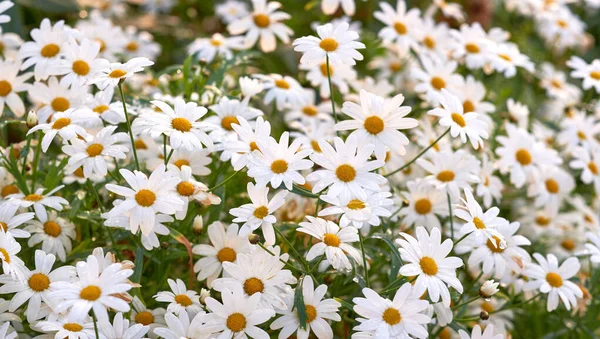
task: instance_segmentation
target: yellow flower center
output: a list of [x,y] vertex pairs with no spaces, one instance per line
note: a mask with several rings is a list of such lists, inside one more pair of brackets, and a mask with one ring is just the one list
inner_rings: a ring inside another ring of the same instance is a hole
[[141,324],[145,326],[152,324],[154,321],[154,317],[152,313],[147,311],[143,311],[136,314],[134,320],[135,318],[135,322]]
[[305,106],[302,110],[303,113],[308,116],[312,117],[317,115],[318,113],[318,111],[316,107],[314,106]]
[[407,33],[407,28],[405,24],[401,22],[395,22],[394,24],[394,28],[396,32],[400,35],[403,35]]
[[223,247],[217,254],[217,259],[221,262],[232,262],[236,260],[236,253],[234,249],[227,247]]
[[97,106],[92,110],[96,113],[101,114],[105,112],[105,111],[109,109],[109,106],[105,105],[101,105]]
[[600,80],[600,71],[593,71],[590,73],[590,77],[594,79],[595,80]]
[[69,125],[70,125],[71,121],[69,118],[57,118],[59,119],[55,120],[52,126],[53,129],[61,129]]
[[15,185],[7,185],[3,187],[0,193],[0,195],[4,198],[8,196],[9,195],[19,193],[19,190],[17,186]]
[[58,237],[62,232],[62,230],[59,224],[53,221],[48,221],[44,223],[43,228],[44,232],[48,235],[52,236],[53,237]]
[[100,51],[101,53],[105,51],[106,49],[106,44],[104,40],[99,38],[95,38],[95,41],[99,43],[100,45],[99,53]]
[[290,87],[290,85],[286,80],[282,79],[278,79],[274,81],[276,82],[275,83],[276,87],[284,89],[289,89]]
[[320,70],[323,76],[327,77],[328,76],[333,76],[334,72],[333,73],[333,68],[331,65],[329,68],[329,75],[328,72],[328,68],[326,63],[322,63],[321,65],[320,63]]
[[431,210],[432,208],[432,204],[430,200],[426,198],[418,199],[415,203],[414,208],[416,212],[422,215],[428,214]]
[[319,47],[327,52],[331,52],[335,51],[338,47],[338,42],[335,40],[331,38],[327,38],[320,41]]
[[557,181],[553,179],[547,179],[545,182],[545,186],[548,192],[554,194],[558,193],[559,191],[559,185]]
[[323,241],[327,246],[338,247],[340,244],[340,240],[338,236],[334,234],[329,233],[325,233],[327,234],[324,234]]
[[54,99],[53,99],[51,103],[51,106],[54,111],[58,112],[62,112],[70,108],[70,104],[69,100],[63,97],[58,97]]
[[259,150],[259,148],[256,142],[253,141],[249,143],[249,147],[251,151]]
[[179,118],[174,118],[171,123],[172,127],[177,130],[183,132],[187,132],[191,130],[192,126],[191,122],[188,120],[184,118],[178,117]]
[[217,39],[214,39],[214,38],[210,40],[210,44],[213,46],[218,47],[222,45],[222,41]]
[[398,324],[402,319],[400,312],[397,309],[390,307],[383,312],[382,319],[388,324],[392,326]]
[[344,164],[337,167],[336,171],[336,175],[339,180],[343,182],[350,182],[354,180],[356,176],[356,170],[351,165],[347,164]]
[[525,149],[518,149],[515,155],[516,159],[521,165],[526,166],[532,163],[532,157],[530,153]]
[[229,315],[226,322],[227,327],[233,332],[239,332],[243,330],[246,326],[246,320],[245,316],[240,313],[234,313],[230,315]]
[[49,288],[50,283],[50,279],[45,274],[39,273],[35,273],[29,278],[28,283],[29,286],[33,291],[40,292],[45,290]]
[[315,140],[311,140],[311,146],[315,152],[321,153],[322,151],[318,143],[319,142]]
[[193,303],[190,297],[185,294],[180,294],[175,296],[175,302],[185,307],[192,305]]
[[264,285],[263,283],[260,279],[253,277],[246,280],[245,281],[243,285],[244,290],[247,295],[252,295],[256,293],[262,293],[264,290]]
[[557,273],[551,272],[546,274],[546,280],[552,287],[557,288],[561,287],[563,284],[562,277]]
[[41,50],[41,55],[46,58],[51,58],[57,55],[60,51],[60,47],[57,45],[53,43],[52,43],[45,45]]
[[80,293],[80,298],[85,300],[92,301],[99,299],[102,293],[101,289],[97,286],[93,285],[89,285],[82,289]]
[[551,81],[551,85],[554,87],[559,89],[563,87],[562,81],[561,83],[559,80],[554,79],[552,80]]
[[572,251],[576,248],[576,244],[574,240],[570,239],[564,239],[561,243],[561,245],[564,249],[568,251]]
[[312,305],[305,305],[305,312],[307,317],[306,321],[307,323],[311,323],[315,319],[317,315],[317,311],[315,307]]
[[537,216],[535,220],[536,224],[540,225],[541,226],[546,226],[550,223],[550,219],[546,217],[542,216]]
[[32,202],[36,202],[41,200],[42,198],[43,200],[43,196],[38,194],[30,194],[26,196],[25,195],[24,200]]
[[454,172],[450,170],[445,170],[439,172],[436,177],[439,181],[444,182],[449,182],[454,180],[455,176]]
[[402,68],[402,64],[399,62],[391,62],[389,66],[390,70],[395,73],[400,71]]
[[288,169],[288,162],[282,159],[279,159],[274,161],[273,162],[271,165],[271,169],[273,173],[278,174],[285,173]]
[[599,174],[599,170],[597,165],[593,162],[589,162],[587,168],[595,175]]
[[63,325],[63,327],[64,329],[70,332],[80,332],[83,328],[82,326],[76,323],[67,323]]
[[434,39],[430,36],[426,36],[423,41],[423,43],[426,47],[430,49],[434,49],[436,47],[436,43],[435,39]]
[[485,224],[480,218],[476,217],[474,219],[473,217],[473,222],[476,228],[479,229],[486,229],[486,225]]
[[88,74],[90,70],[90,68],[89,64],[85,61],[81,60],[76,60],[78,61],[73,62],[72,67],[73,72],[81,76],[84,76]]
[[578,138],[581,140],[586,140],[587,138],[586,134],[582,131],[578,131],[577,134]]
[[567,28],[569,23],[564,20],[560,19],[556,21],[556,23],[559,27],[563,28]]
[[487,302],[483,302],[481,305],[481,309],[489,313],[493,312],[494,311],[494,307],[489,303]]
[[478,45],[473,43],[468,43],[465,45],[465,49],[468,53],[475,54],[480,52],[480,49]]
[[263,219],[265,217],[269,214],[269,210],[268,207],[264,206],[259,206],[261,207],[256,208],[254,212],[253,213],[254,216],[259,219]]
[[12,92],[12,84],[5,80],[0,80],[0,96],[6,96],[10,93]]
[[506,61],[512,62],[510,61],[512,61],[511,57],[505,54],[498,54],[499,57]]
[[440,77],[434,76],[436,77],[432,77],[430,81],[431,86],[438,90],[438,91],[446,87],[446,83],[445,80]]
[[127,73],[126,71],[119,69],[114,69],[109,75],[110,78],[120,78],[126,75]]
[[501,239],[496,236],[493,236],[493,241],[489,239],[487,241],[487,247],[494,253],[500,253],[504,252],[504,249],[500,247]]
[[177,186],[177,192],[182,196],[189,196],[193,195],[195,191],[195,187],[192,183],[188,182],[180,182]]
[[12,263],[11,262],[11,258],[7,250],[3,248],[0,248],[0,253],[2,256],[4,261],[8,264]]
[[239,124],[239,123],[238,119],[234,116],[227,116],[222,119],[221,124],[223,128],[230,131],[233,130],[232,124]]
[[0,228],[1,228],[3,232],[7,232],[8,228],[8,225],[6,223],[2,222],[0,222]]
[[436,275],[438,271],[438,267],[434,259],[433,259],[429,257],[425,256],[421,258],[419,263],[422,271],[426,274],[432,276],[432,275]]
[[270,19],[267,15],[263,14],[256,14],[255,16],[254,14],[253,20],[256,26],[260,28],[265,28],[269,26],[270,24]]
[[190,164],[190,162],[188,160],[184,159],[179,159],[174,162],[174,165],[180,169],[181,169],[182,166],[189,166]]
[[130,52],[134,52],[138,50],[139,48],[138,42],[132,41],[128,43],[125,48],[126,48],[126,50]]
[[75,176],[80,178],[84,178],[84,173],[82,167],[78,167],[73,173]]
[[465,100],[463,103],[463,112],[465,113],[474,112],[475,110],[475,106],[472,101],[468,100]]
[[87,153],[89,157],[95,157],[101,154],[104,149],[103,145],[96,143],[89,145],[86,150]]
[[465,127],[466,125],[466,123],[463,116],[460,114],[456,113],[452,113],[451,117],[454,122],[461,127]]
[[141,189],[136,193],[135,198],[136,202],[141,206],[144,207],[148,207],[153,205],[156,199],[156,197],[155,193],[150,190],[146,189]]
[[384,122],[380,117],[376,116],[370,116],[364,120],[364,127],[366,131],[373,135],[377,135],[378,134],[382,131],[384,130]]
[[360,200],[356,199],[352,199],[347,205],[348,208],[354,210],[364,209],[366,206],[364,202]]

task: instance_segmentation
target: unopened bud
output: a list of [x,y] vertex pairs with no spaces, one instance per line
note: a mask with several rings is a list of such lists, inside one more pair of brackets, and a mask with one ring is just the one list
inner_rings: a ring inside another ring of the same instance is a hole
[[161,248],[166,249],[169,247],[169,243],[165,241],[164,241],[162,242],[161,243]]
[[484,311],[480,312],[480,319],[483,320],[488,320],[489,318],[489,313],[487,311]]
[[249,242],[254,245],[259,243],[261,237],[256,234],[249,234],[248,237]]
[[193,230],[196,234],[200,234],[203,230],[204,227],[203,222],[202,216],[196,216],[193,221]]
[[28,128],[32,128],[38,124],[38,118],[37,114],[35,110],[31,110],[28,114],[26,120],[26,124]]
[[479,291],[480,296],[487,299],[491,297],[499,291],[498,287],[499,283],[495,282],[493,281],[495,280],[487,280],[481,287]]
[[205,299],[210,296],[210,291],[206,289],[202,288],[200,292],[200,302],[203,304],[205,304]]

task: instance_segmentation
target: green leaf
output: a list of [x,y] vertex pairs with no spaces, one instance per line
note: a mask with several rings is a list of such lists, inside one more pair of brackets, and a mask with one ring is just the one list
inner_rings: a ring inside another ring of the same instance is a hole
[[389,282],[393,281],[397,278],[400,267],[403,265],[403,262],[396,246],[390,239],[381,234],[374,234],[369,238],[375,239],[379,239],[383,241],[387,244],[391,251],[391,267],[389,275]]
[[134,272],[132,276],[131,281],[138,283],[140,283],[143,270],[144,248],[142,247],[138,247],[136,251],[135,262],[134,261],[135,267]]
[[312,198],[319,198],[319,195],[315,194],[314,194],[308,190],[300,186],[294,184],[292,189],[291,192],[297,194],[301,196]]
[[300,328],[306,329],[306,321],[307,319],[306,308],[303,297],[302,288],[303,281],[304,277],[302,277],[296,287],[294,298],[294,304],[292,310],[297,309],[297,312],[300,324]]

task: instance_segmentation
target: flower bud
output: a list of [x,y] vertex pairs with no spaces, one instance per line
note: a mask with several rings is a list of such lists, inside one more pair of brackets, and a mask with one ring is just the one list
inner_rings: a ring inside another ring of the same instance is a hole
[[248,237],[249,242],[254,245],[259,243],[260,239],[260,236],[256,234],[249,234]]
[[28,128],[32,128],[38,124],[38,118],[37,114],[35,110],[31,110],[28,114],[26,120],[26,124]]
[[480,319],[483,320],[488,320],[489,318],[489,313],[487,311],[484,311],[480,312]]
[[196,234],[200,234],[203,230],[204,226],[203,225],[203,221],[202,216],[196,216],[193,221],[193,230]]
[[496,287],[498,287],[499,283],[495,282],[493,281],[495,280],[487,280],[481,287],[479,291],[480,296],[484,298],[489,298],[495,294],[500,290]]
[[205,305],[205,299],[208,297],[210,297],[210,291],[206,289],[202,288],[200,292],[200,302]]

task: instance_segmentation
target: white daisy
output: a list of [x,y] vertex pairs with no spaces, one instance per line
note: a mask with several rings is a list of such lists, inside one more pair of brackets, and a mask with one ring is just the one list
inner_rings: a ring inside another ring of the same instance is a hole
[[483,198],[484,206],[489,209],[492,205],[493,200],[500,201],[504,184],[499,177],[493,175],[495,168],[495,164],[490,161],[488,154],[483,153],[482,160],[479,176],[481,180],[478,184],[475,190],[477,196]]
[[417,159],[417,164],[431,174],[426,178],[433,181],[439,189],[443,189],[450,193],[453,198],[459,198],[461,190],[466,189],[470,190],[473,183],[477,183],[481,180],[477,175],[479,171],[479,161],[470,154],[461,149],[455,152],[449,151],[442,151],[429,154],[429,160],[421,158]]
[[486,65],[494,55],[493,53],[495,45],[493,41],[489,39],[486,33],[478,21],[470,25],[465,23],[460,26],[460,30],[450,30],[450,35],[452,39],[449,45],[452,55],[455,60],[464,60],[464,62],[469,69],[479,69]]
[[583,80],[582,86],[585,91],[593,87],[597,93],[600,93],[600,59],[595,59],[589,65],[581,58],[576,56],[572,56],[566,63],[573,71],[570,72],[571,77]]
[[395,44],[398,50],[403,51],[407,51],[410,47],[415,47],[417,34],[418,30],[421,25],[420,10],[417,8],[413,8],[407,11],[407,7],[404,0],[398,0],[395,9],[389,4],[384,2],[380,3],[381,11],[375,11],[372,15],[387,26],[380,30],[378,36],[383,39],[385,44]]
[[5,104],[15,116],[22,117],[25,112],[25,107],[19,93],[29,90],[31,85],[26,82],[34,73],[28,72],[18,75],[21,64],[20,61],[13,61],[4,59],[6,60],[0,60],[0,117],[4,110]]
[[237,19],[248,15],[248,8],[247,4],[241,1],[235,0],[228,0],[223,3],[216,4],[215,9],[215,13],[227,24],[231,23]]
[[34,213],[30,212],[21,213],[17,214],[19,208],[19,204],[5,203],[0,205],[0,227],[2,231],[8,233],[15,238],[28,238],[32,235],[25,230],[18,227],[27,221],[32,220],[35,215]]
[[[501,210],[497,207],[493,207],[484,212],[478,202],[474,198],[470,190],[464,189],[466,199],[461,198],[463,205],[457,205],[453,211],[453,215],[466,222],[460,228],[460,232],[464,235],[468,234],[473,238],[476,243],[484,243],[487,239],[494,245],[498,244],[499,249],[504,249],[506,245],[505,240],[498,231],[499,227],[508,225],[508,221],[498,216]],[[497,237],[500,241],[496,241]]]
[[317,215],[324,216],[341,214],[339,222],[341,227],[346,227],[350,225],[358,229],[363,227],[378,226],[381,224],[381,217],[390,217],[392,213],[390,210],[394,203],[390,192],[374,192],[366,191],[366,197],[363,201],[357,197],[342,195],[338,197],[327,195],[321,195],[320,199],[332,205],[321,210]]
[[247,121],[253,123],[254,118],[255,119],[264,113],[257,109],[248,106],[244,101],[240,101],[236,99],[230,99],[226,97],[222,97],[217,104],[210,106],[210,110],[216,113],[216,116],[210,116],[203,121],[207,124],[210,124],[216,127],[209,135],[213,141],[218,144],[221,144],[219,148],[227,147],[226,144],[231,141],[238,139],[236,131],[233,128],[233,124],[239,124],[238,117],[242,117]]
[[[132,301],[131,318],[130,317],[131,322],[143,325],[149,327],[149,331],[151,338],[154,331],[154,329],[166,325],[165,320],[165,314],[166,312],[164,308],[157,308],[153,309],[147,308],[137,296],[134,296]],[[187,312],[182,312],[186,313],[187,316]]]
[[328,57],[330,63],[335,65],[340,64],[355,65],[357,60],[363,60],[363,55],[356,49],[364,49],[365,45],[357,40],[360,38],[358,33],[349,29],[349,23],[343,22],[335,26],[330,23],[315,28],[319,37],[309,36],[302,37],[297,39],[293,42],[294,50],[303,54],[300,60],[300,64],[315,65],[321,63]]
[[87,316],[81,318],[74,315],[63,315],[52,313],[47,319],[36,323],[33,328],[40,332],[47,333],[50,338],[88,339],[96,338],[94,327],[94,323],[91,317]]
[[193,176],[191,167],[184,165],[179,168],[174,165],[169,165],[169,169],[175,176],[180,178],[182,180],[177,184],[175,192],[184,203],[182,208],[175,213],[176,220],[183,220],[187,215],[189,204],[194,200],[198,201],[204,205],[215,205],[220,203],[221,199],[217,196],[209,192],[208,191],[208,187],[204,184],[195,180]]
[[[344,64],[330,65],[328,70],[326,62],[324,61],[317,65],[308,65],[300,64],[299,69],[307,71],[306,78],[310,82],[312,87],[319,88],[319,93],[322,98],[330,98],[331,94],[329,84],[329,78],[331,78],[331,85],[343,94],[347,94],[349,91],[351,82],[356,79],[357,75],[356,71],[349,65]],[[328,107],[331,107],[330,102]]]
[[265,140],[269,138],[271,129],[270,123],[259,116],[252,126],[251,124],[243,118],[239,118],[237,124],[232,124],[231,126],[238,135],[238,140],[229,142],[225,145],[225,149],[222,153],[221,160],[225,160],[230,157],[234,170],[238,171],[249,164],[254,156],[254,151],[260,152],[258,147],[257,140]]
[[101,45],[94,41],[87,39],[83,40],[78,44],[73,37],[65,47],[64,58],[60,60],[58,66],[51,72],[55,75],[64,75],[61,79],[61,84],[68,86],[78,87],[85,86],[89,80],[94,77],[99,70],[105,68],[109,62],[105,59],[97,58]]
[[154,329],[153,332],[155,335],[165,339],[179,339],[183,338],[204,339],[208,339],[212,333],[211,331],[202,330],[201,326],[203,322],[201,318],[204,314],[200,313],[196,315],[190,320],[191,315],[186,312],[181,312],[177,317],[172,313],[167,313],[164,317],[166,321],[166,327],[162,326]]
[[422,93],[431,105],[436,105],[440,102],[436,101],[439,97],[434,94],[441,94],[441,90],[444,89],[454,92],[460,85],[462,81],[460,75],[455,73],[458,64],[454,61],[449,61],[442,57],[428,57],[422,56],[420,59],[423,69],[418,68],[416,67],[411,70],[412,76],[417,82],[414,88],[417,93]]
[[125,63],[112,63],[105,67],[101,68],[95,76],[88,84],[96,84],[100,90],[104,90],[110,87],[115,87],[122,81],[133,76],[136,73],[143,71],[145,67],[153,66],[154,62],[144,57],[136,57],[129,60]]
[[149,327],[141,324],[132,324],[130,325],[129,320],[123,318],[123,313],[119,312],[115,316],[112,324],[108,322],[103,322],[98,325],[99,329],[102,334],[108,339],[142,339],[149,332]]
[[117,124],[125,122],[125,116],[121,102],[114,102],[112,101],[114,94],[114,88],[110,87],[103,91],[98,91],[93,95],[88,95],[85,101],[85,105],[91,108],[93,112],[97,113],[102,120],[110,124]]
[[502,333],[494,334],[494,325],[485,326],[485,329],[482,333],[482,327],[476,324],[473,328],[472,333],[470,334],[463,330],[459,330],[460,339],[501,339],[506,337]]
[[65,142],[70,141],[80,136],[88,136],[86,129],[82,126],[92,119],[98,119],[97,115],[87,108],[74,109],[70,108],[65,111],[58,113],[52,115],[52,122],[39,124],[29,130],[28,135],[29,135],[39,130],[43,132],[44,136],[42,140],[42,149],[45,153],[50,146],[54,138],[58,134]]
[[202,307],[200,303],[199,296],[196,291],[188,290],[184,282],[180,279],[175,280],[169,279],[167,281],[171,290],[172,291],[162,291],[157,293],[154,297],[158,302],[164,302],[169,303],[166,310],[176,314],[187,313],[191,315],[194,315],[202,311]]
[[403,198],[407,201],[408,205],[402,208],[398,214],[402,219],[402,224],[406,226],[419,225],[424,225],[429,231],[434,227],[441,228],[440,218],[444,218],[448,216],[447,197],[434,186],[430,181],[421,179],[413,180],[407,182],[408,191],[401,193]]
[[255,75],[255,77],[263,81],[263,85],[266,92],[264,99],[264,103],[268,105],[275,101],[277,110],[282,110],[287,107],[299,104],[302,102],[301,98],[304,92],[303,88],[300,85],[297,80],[289,76],[284,76],[277,74],[271,74],[269,75]]
[[217,57],[221,56],[227,60],[233,58],[233,54],[232,50],[241,50],[245,48],[244,37],[225,37],[219,33],[215,33],[209,38],[198,38],[195,40],[188,46],[187,50],[190,55],[194,55],[199,60],[203,60],[208,63],[210,63]]
[[25,61],[21,66],[21,70],[25,70],[34,65],[34,73],[36,81],[48,79],[48,77],[59,64],[61,58],[64,54],[69,34],[65,30],[64,21],[58,21],[53,26],[48,18],[44,18],[41,23],[39,28],[34,28],[30,33],[33,41],[26,42],[20,47],[19,58]]
[[56,211],[50,211],[46,217],[38,220],[30,220],[24,230],[32,234],[28,241],[28,246],[32,247],[42,242],[42,251],[56,255],[62,262],[66,262],[66,255],[70,253],[72,248],[72,242],[76,237],[75,225],[66,219],[59,217]]
[[44,194],[45,188],[38,188],[34,193],[26,195],[21,193],[14,194],[9,196],[10,202],[17,204],[22,208],[27,208],[32,207],[38,219],[43,220],[47,220],[47,214],[46,207],[59,211],[63,210],[63,205],[67,205],[69,204],[67,200],[59,196],[51,196],[65,186],[61,185]]
[[354,16],[356,7],[355,0],[323,0],[321,3],[321,8],[324,14],[329,15],[334,14],[338,9],[341,6],[345,14],[349,16]]
[[575,181],[569,173],[560,167],[556,166],[544,166],[535,176],[533,182],[531,182],[528,188],[528,196],[535,198],[534,204],[538,207],[545,207],[552,210],[557,211],[561,208],[564,200],[569,197],[572,190],[575,189]]
[[0,260],[2,264],[3,273],[19,280],[23,280],[28,270],[25,266],[23,261],[17,256],[21,249],[20,244],[8,233],[0,231]]
[[[36,105],[40,107],[37,113],[39,123],[46,123],[50,122],[54,114],[64,112],[71,108],[74,109],[84,108],[84,100],[87,93],[87,88],[83,87],[71,87],[60,83],[56,77],[50,77],[46,83],[40,82],[35,82],[28,92],[31,99]],[[102,121],[95,117],[90,117],[86,121],[82,123],[85,127],[100,126]]]
[[593,184],[596,194],[600,194],[600,147],[593,147],[587,148],[581,147],[576,149],[573,155],[573,159],[569,164],[570,167],[574,169],[581,170],[581,175],[580,177],[583,183],[588,184]]

